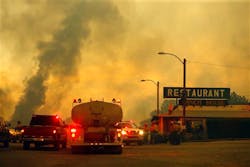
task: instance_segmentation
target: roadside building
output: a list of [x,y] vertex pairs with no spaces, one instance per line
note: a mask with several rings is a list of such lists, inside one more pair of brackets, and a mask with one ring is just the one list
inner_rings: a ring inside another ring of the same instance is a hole
[[[186,115],[184,120],[185,126],[181,125],[185,132],[184,140],[204,140],[208,139],[229,138],[250,138],[250,104],[246,105],[236,105],[214,106],[197,106],[193,105],[186,106]],[[159,125],[159,130],[162,135],[168,135],[171,130],[171,122],[176,121],[183,122],[183,109],[181,105],[180,105],[173,110],[173,111],[166,113],[158,115]]]

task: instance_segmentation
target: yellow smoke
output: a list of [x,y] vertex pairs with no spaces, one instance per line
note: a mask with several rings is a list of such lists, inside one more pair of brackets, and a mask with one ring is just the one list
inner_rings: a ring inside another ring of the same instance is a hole
[[[230,1],[225,0],[217,2],[213,1],[142,1],[97,1],[84,10],[78,10],[90,20],[82,23],[89,29],[88,36],[82,39],[80,49],[80,57],[71,76],[60,72],[61,66],[57,67],[46,79],[44,83],[47,88],[45,95],[45,102],[37,109],[37,113],[59,113],[65,118],[70,116],[71,105],[74,98],[81,98],[87,102],[90,98],[109,101],[113,98],[121,98],[124,114],[124,119],[133,119],[140,121],[149,117],[150,112],[156,108],[156,86],[152,83],[141,83],[140,79],[149,79],[160,81],[162,102],[162,86],[182,86],[183,69],[181,63],[173,57],[156,55],[158,51],[170,52],[187,59],[187,87],[229,87],[241,95],[250,98],[250,61],[250,18],[249,13],[250,5],[249,1]],[[6,92],[1,98],[1,115],[9,119],[15,107],[22,96],[27,81],[34,76],[39,68],[39,59],[44,43],[52,41],[55,34],[64,28],[62,22],[70,13],[76,4],[87,1],[76,0],[72,1],[65,0],[61,1],[24,1],[14,0],[10,2],[6,0],[1,0],[0,13],[0,73],[1,77],[0,88]],[[4,109],[2,104],[6,103],[7,98],[10,109]],[[6,94],[11,94],[8,98]]]

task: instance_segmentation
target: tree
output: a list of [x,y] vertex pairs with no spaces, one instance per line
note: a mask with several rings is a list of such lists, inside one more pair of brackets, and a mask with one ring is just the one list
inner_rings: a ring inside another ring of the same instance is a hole
[[176,100],[171,100],[167,99],[165,100],[164,100],[161,106],[161,113],[164,113],[169,112],[169,105],[175,106],[176,104]]
[[236,93],[237,92],[233,92],[230,94],[230,98],[228,102],[230,104],[228,105],[237,104],[248,104],[249,102],[249,101],[245,96],[241,96]]

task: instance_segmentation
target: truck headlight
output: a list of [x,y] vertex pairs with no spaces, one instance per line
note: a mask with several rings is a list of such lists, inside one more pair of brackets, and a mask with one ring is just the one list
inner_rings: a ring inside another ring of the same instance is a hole
[[127,135],[127,131],[126,130],[122,130],[121,133],[123,135]]
[[143,135],[144,133],[144,131],[143,130],[139,130],[139,135]]

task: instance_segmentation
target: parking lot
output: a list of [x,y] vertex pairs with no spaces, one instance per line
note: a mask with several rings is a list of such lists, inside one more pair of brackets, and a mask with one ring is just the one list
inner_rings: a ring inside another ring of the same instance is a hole
[[123,153],[118,155],[110,154],[71,154],[70,146],[66,149],[61,149],[58,151],[54,151],[54,149],[49,147],[45,147],[39,150],[33,148],[30,150],[22,150],[22,143],[10,143],[10,148],[0,148],[0,166],[4,167],[21,166],[48,167],[85,166],[89,166],[126,167],[140,166],[147,167],[161,167],[165,166],[174,167],[200,167],[198,166],[207,167],[248,167],[250,163],[250,140],[222,140],[220,141],[194,142],[186,142],[179,145],[162,144],[150,145],[136,145],[125,146],[123,149]]

